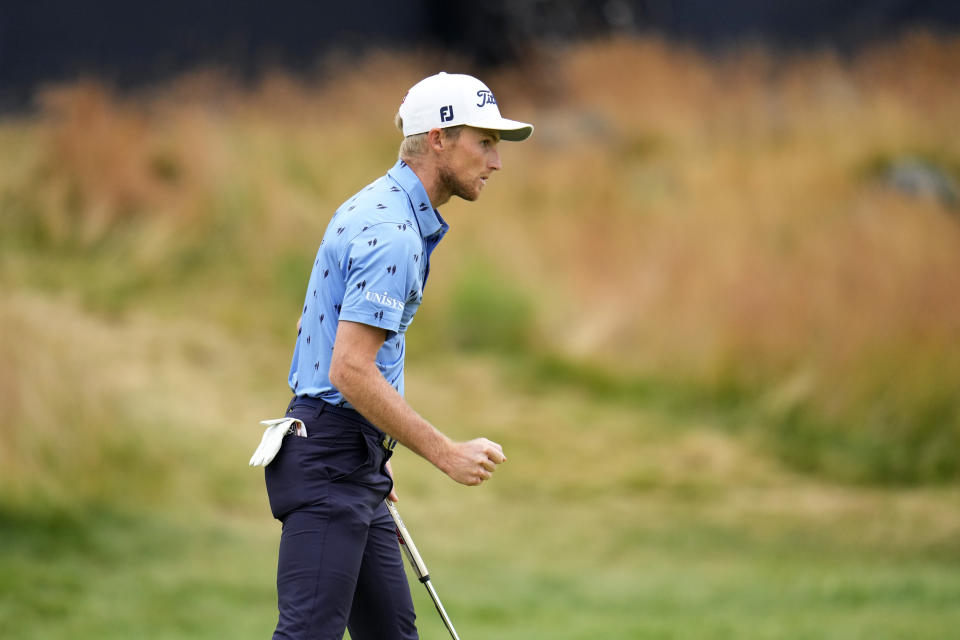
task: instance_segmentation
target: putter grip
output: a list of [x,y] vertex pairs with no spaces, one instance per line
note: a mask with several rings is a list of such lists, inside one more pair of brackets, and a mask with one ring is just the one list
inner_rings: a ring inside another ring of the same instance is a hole
[[410,562],[418,574],[420,582],[426,582],[429,578],[429,572],[397,510],[391,501],[388,498],[385,502],[390,513],[394,521],[400,542],[403,547]]

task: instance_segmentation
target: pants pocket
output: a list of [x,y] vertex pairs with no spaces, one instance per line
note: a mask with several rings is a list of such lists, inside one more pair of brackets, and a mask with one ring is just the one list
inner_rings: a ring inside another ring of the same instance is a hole
[[312,464],[319,468],[322,468],[326,478],[331,482],[339,482],[350,479],[365,470],[371,463],[371,456],[365,441],[356,432],[352,435],[345,433],[342,440],[332,447],[320,446],[312,446],[308,456]]
[[359,423],[325,411],[318,421],[314,431],[308,431],[306,446],[305,461],[310,467],[323,468],[326,479],[333,482],[338,482],[352,477],[371,463],[371,455]]
[[281,520],[290,512],[314,501],[323,499],[324,483],[310,482],[308,471],[305,466],[302,445],[303,438],[287,435],[273,462],[265,467],[265,481],[272,514],[276,519]]
[[307,429],[308,437],[286,436],[276,457],[265,469],[266,486],[273,516],[281,520],[292,511],[306,506],[322,504],[330,499],[331,483],[351,483],[379,490],[383,484],[389,492],[390,479],[382,473],[383,452],[378,438],[373,436],[357,421],[330,411],[319,410],[314,406],[291,403],[286,416],[302,419]]

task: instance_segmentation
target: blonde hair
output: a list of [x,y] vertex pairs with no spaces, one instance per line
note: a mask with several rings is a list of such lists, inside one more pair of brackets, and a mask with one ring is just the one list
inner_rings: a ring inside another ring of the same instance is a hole
[[[419,133],[404,137],[400,145],[398,157],[404,161],[424,155],[427,151],[427,133]],[[458,139],[463,125],[441,129],[449,139],[454,140]],[[394,123],[397,129],[402,133],[403,131],[403,122],[402,118],[398,112],[395,116]]]

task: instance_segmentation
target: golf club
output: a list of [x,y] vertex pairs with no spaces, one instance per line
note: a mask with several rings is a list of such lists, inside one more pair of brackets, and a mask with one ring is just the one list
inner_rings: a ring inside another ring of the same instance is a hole
[[386,498],[385,502],[394,521],[399,541],[411,565],[417,573],[420,581],[426,588],[440,616],[452,638],[456,640],[460,640],[449,617],[445,611],[439,598],[430,581],[429,572],[395,506],[390,500]]

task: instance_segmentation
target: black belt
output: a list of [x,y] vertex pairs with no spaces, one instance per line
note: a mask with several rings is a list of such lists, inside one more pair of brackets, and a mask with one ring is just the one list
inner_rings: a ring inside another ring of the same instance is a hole
[[388,435],[374,425],[361,414],[354,409],[345,406],[332,404],[320,398],[316,398],[311,396],[297,396],[291,402],[291,408],[294,402],[305,402],[317,406],[321,412],[330,412],[358,422],[369,427],[382,436],[380,444],[386,451],[393,451],[396,446],[398,441],[394,438]]

